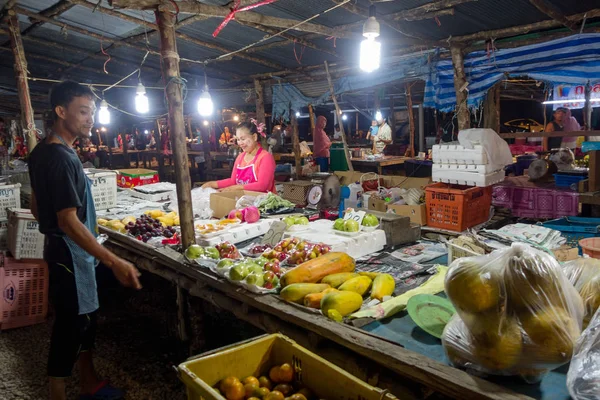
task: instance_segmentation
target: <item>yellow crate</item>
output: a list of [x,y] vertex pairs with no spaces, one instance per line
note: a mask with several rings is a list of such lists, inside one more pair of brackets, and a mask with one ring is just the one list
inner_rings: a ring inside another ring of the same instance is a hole
[[314,392],[319,399],[336,400],[392,400],[397,398],[383,390],[372,386],[362,381],[315,354],[300,346],[290,339],[280,334],[273,334],[260,337],[195,357],[179,365],[179,376],[187,388],[188,399],[221,400],[225,398],[211,388],[227,376],[234,376],[242,379],[251,375],[256,376],[267,375],[272,366],[290,363],[295,371],[295,379],[302,385]]

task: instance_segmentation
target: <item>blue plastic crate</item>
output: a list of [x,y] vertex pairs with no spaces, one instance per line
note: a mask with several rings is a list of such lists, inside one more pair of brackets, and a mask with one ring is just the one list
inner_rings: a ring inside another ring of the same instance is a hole
[[578,243],[580,239],[600,236],[600,218],[572,217],[565,217],[545,222],[541,225],[545,227],[556,230],[561,232],[562,236],[567,239],[567,244],[572,247],[578,246],[581,254],[581,249]]
[[555,185],[558,187],[569,187],[573,184],[577,184],[578,182],[582,180],[587,179],[587,175],[579,175],[559,174],[554,174],[555,181]]

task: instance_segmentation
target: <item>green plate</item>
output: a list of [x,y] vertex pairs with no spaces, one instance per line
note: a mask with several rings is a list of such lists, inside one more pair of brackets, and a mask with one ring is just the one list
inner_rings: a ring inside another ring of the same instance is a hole
[[407,305],[407,309],[408,313],[415,323],[415,324],[434,337],[441,338],[444,328],[456,311],[451,302],[444,298],[435,295],[423,294],[419,294],[410,298]]

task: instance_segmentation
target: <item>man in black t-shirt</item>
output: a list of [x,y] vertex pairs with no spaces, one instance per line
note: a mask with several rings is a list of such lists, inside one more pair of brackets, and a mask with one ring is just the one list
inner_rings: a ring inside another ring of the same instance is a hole
[[30,156],[29,167],[32,188],[31,209],[39,224],[39,229],[46,236],[44,258],[48,265],[50,279],[49,286],[50,298],[55,310],[55,320],[52,333],[48,366],[51,400],[65,400],[65,377],[69,377],[77,359],[80,372],[81,398],[90,399],[118,399],[124,395],[121,391],[100,380],[95,373],[91,353],[94,344],[98,303],[95,275],[96,260],[100,261],[114,272],[114,276],[125,286],[141,289],[138,279],[139,273],[132,264],[116,256],[96,242],[97,230],[95,210],[89,181],[72,146],[77,139],[84,139],[90,136],[96,108],[91,90],[75,82],[65,81],[53,88],[50,98],[54,121],[53,133],[35,147]]

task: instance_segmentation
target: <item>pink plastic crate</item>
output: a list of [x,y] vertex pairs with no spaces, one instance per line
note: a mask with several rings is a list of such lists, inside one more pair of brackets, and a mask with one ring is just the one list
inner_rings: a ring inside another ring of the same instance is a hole
[[510,208],[515,216],[527,218],[559,218],[565,216],[576,216],[579,212],[579,194],[575,192],[557,189],[497,185],[493,187],[492,202],[494,206]]
[[0,330],[4,330],[31,325],[43,322],[47,316],[48,306],[48,269],[46,263],[42,260],[16,260],[0,252],[0,286],[2,290],[2,298],[0,304]]
[[512,155],[520,155],[530,153],[540,152],[543,151],[542,146],[525,145],[521,144],[510,144],[509,147]]

